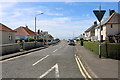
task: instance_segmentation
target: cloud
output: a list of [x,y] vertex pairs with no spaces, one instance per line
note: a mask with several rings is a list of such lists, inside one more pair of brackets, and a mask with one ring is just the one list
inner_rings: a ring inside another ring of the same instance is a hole
[[82,16],[87,17],[91,16],[88,14],[83,14]]
[[50,13],[46,13],[47,15],[54,16],[63,16],[63,14],[59,13],[52,13],[48,12]]
[[62,10],[64,8],[54,8],[57,10]]
[[[38,21],[37,22],[37,29],[44,30],[42,31],[47,31],[56,37],[66,38],[73,37],[73,33],[74,31],[76,37],[77,36],[79,35],[89,27],[93,25],[94,19],[84,20],[72,21],[72,18],[68,17],[61,17],[57,18],[58,17],[51,19],[41,19]],[[15,29],[16,28],[20,26],[25,26],[26,23],[30,29],[34,31],[34,20],[29,20],[27,21],[20,21],[14,22],[4,23],[11,28]]]
[[62,23],[61,22],[63,23],[67,21],[70,21],[72,19],[69,17],[62,17],[60,18],[53,18],[54,21]]
[[13,7],[18,3],[16,2],[0,2],[0,5],[2,10]]

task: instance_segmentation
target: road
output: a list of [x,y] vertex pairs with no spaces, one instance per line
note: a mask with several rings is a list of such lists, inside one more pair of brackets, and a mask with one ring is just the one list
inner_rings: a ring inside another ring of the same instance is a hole
[[60,43],[54,46],[51,46],[48,48],[34,52],[32,52],[26,55],[18,57],[12,58],[14,59],[7,60],[2,62],[2,77],[5,78],[83,78],[83,75],[81,73],[76,61],[75,56],[76,51],[74,46],[71,46],[67,44],[67,41],[61,41]]

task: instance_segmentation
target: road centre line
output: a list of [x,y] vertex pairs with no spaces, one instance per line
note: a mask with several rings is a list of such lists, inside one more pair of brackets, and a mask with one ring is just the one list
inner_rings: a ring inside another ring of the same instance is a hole
[[44,57],[33,64],[32,66],[34,66],[48,57],[50,55],[48,55]]
[[55,52],[59,49],[57,49],[52,52]]

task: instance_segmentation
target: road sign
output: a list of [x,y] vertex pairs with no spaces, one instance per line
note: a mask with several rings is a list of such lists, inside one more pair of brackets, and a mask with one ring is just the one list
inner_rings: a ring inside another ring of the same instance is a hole
[[104,10],[95,10],[93,11],[99,22],[101,22],[102,19],[106,11]]

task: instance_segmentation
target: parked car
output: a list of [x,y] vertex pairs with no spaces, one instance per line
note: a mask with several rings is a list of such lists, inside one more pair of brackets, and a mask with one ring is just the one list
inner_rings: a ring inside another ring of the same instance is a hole
[[74,40],[69,40],[68,45],[71,45],[75,46],[75,44]]

